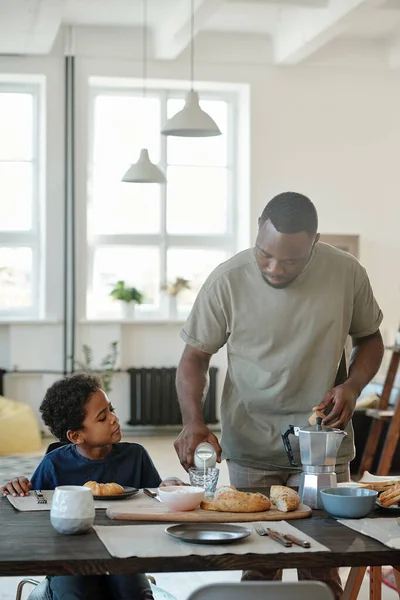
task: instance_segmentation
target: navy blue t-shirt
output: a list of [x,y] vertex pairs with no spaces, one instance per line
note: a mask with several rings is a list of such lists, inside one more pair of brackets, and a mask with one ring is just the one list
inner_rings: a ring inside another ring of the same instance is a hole
[[150,457],[144,447],[136,443],[121,442],[113,445],[112,452],[103,460],[92,460],[84,457],[79,453],[74,445],[70,444],[57,448],[45,456],[37,468],[31,479],[33,489],[52,490],[59,485],[83,485],[88,481],[95,481],[99,483],[107,483],[114,482],[124,486],[139,488],[150,487],[158,487],[161,482],[161,478]]

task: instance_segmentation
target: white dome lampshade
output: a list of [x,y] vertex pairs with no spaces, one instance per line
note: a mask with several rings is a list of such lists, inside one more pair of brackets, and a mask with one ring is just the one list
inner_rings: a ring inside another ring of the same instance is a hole
[[168,120],[161,133],[167,136],[190,137],[209,137],[221,135],[221,131],[216,123],[206,112],[202,110],[199,104],[199,97],[196,91],[192,90],[187,93],[184,108]]
[[166,179],[165,175],[160,168],[151,161],[147,149],[142,149],[140,153],[139,160],[135,163],[131,165],[122,178],[122,182],[135,183],[154,183],[161,184],[166,183]]

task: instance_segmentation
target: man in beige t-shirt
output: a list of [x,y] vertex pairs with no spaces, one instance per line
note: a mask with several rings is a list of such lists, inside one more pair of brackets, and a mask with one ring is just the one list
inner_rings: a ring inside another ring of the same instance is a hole
[[[216,268],[201,288],[181,335],[186,344],[177,372],[177,388],[184,428],[174,444],[182,464],[187,470],[193,463],[193,451],[201,441],[213,443],[219,458],[227,458],[231,483],[238,487],[253,487],[292,483],[296,474],[290,465],[280,435],[289,423],[304,427],[314,407],[327,412],[324,425],[346,429],[348,434],[339,450],[336,469],[339,480],[348,479],[348,464],[355,454],[351,421],[357,397],[376,373],[382,360],[383,346],[379,328],[383,316],[375,299],[365,270],[354,257],[319,241],[317,212],[311,201],[301,194],[290,192],[278,195],[269,202],[261,215],[255,247],[241,252]],[[227,346],[228,365],[221,405],[222,445],[204,423],[201,406],[206,392],[210,357],[225,345]],[[342,591],[337,570],[333,569],[299,571],[299,578],[326,580],[338,598]],[[348,334],[352,337],[354,346],[348,377],[335,387],[338,368]],[[245,578],[277,578],[280,574],[268,572],[246,572]],[[294,445],[295,456],[299,459],[298,447]]]

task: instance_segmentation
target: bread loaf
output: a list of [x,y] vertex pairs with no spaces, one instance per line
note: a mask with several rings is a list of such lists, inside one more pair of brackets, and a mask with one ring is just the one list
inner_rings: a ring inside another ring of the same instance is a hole
[[311,426],[315,426],[317,422],[316,421],[317,418],[321,418],[323,419],[327,416],[321,411],[316,410],[309,418],[309,423]]
[[223,486],[217,490],[213,499],[209,500],[202,500],[201,505],[201,509],[224,512],[249,513],[267,511],[271,505],[270,499],[262,494],[256,493],[241,492],[232,486]]
[[286,512],[290,512],[295,510],[299,507],[300,503],[300,498],[298,494],[292,489],[288,487],[283,486],[273,485],[270,491],[270,499],[272,503],[279,511]]
[[124,492],[124,488],[120,485],[116,483],[108,483],[104,484],[93,481],[89,481],[84,484],[84,486],[90,488],[94,496],[120,495]]
[[400,501],[400,485],[392,485],[379,495],[379,501],[380,504],[385,507],[389,507],[394,505],[398,505]]

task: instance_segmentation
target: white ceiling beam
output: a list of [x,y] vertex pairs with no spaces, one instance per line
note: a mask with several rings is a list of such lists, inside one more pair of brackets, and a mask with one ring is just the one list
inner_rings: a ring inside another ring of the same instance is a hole
[[[189,44],[191,36],[191,16],[190,7],[191,5],[189,0],[180,0],[179,6],[174,7],[169,20],[165,21],[155,28],[153,38],[154,58],[164,60],[172,60],[177,58],[186,48]],[[194,34],[195,36],[201,31],[212,16],[220,10],[226,0],[195,0],[194,27]]]
[[311,10],[296,9],[292,11],[285,11],[285,15],[274,38],[274,62],[279,65],[294,65],[307,58],[342,32],[345,26],[345,19],[349,17],[364,6],[370,6],[378,7],[386,0],[329,0],[326,8]]
[[393,69],[396,69],[400,67],[400,36],[390,41],[388,45],[388,53],[387,55],[389,67]]
[[65,0],[39,0],[37,5],[32,24],[27,36],[27,53],[42,54],[48,54],[51,50],[56,37],[62,22]]
[[0,54],[46,54],[50,52],[62,21],[64,0],[12,0],[12,2],[5,0],[0,0]]

